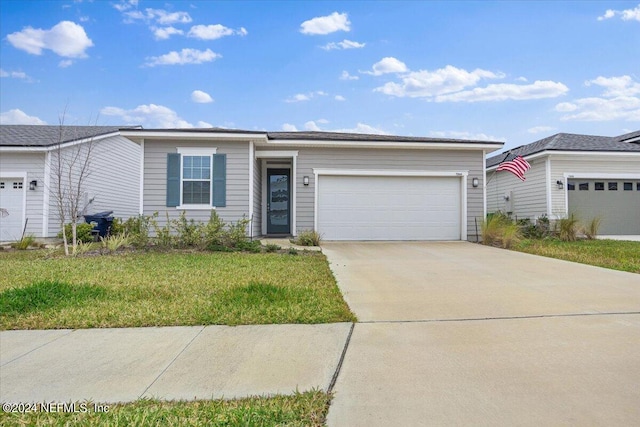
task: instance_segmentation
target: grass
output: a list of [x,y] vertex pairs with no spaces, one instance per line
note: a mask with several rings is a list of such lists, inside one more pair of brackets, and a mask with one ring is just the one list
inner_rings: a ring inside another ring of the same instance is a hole
[[45,251],[13,251],[0,253],[0,329],[41,329],[130,327],[221,324],[225,325],[291,323],[326,323],[356,320],[342,297],[323,254],[302,252],[297,256],[275,253],[254,254],[240,253],[173,252],[143,252],[101,256],[52,257]]
[[512,248],[522,252],[570,261],[640,274],[640,242],[608,240],[589,240],[563,241],[556,239],[543,239],[539,240],[524,240]]
[[62,426],[73,425],[96,426],[106,425],[115,426],[155,426],[178,425],[246,426],[323,426],[331,398],[329,394],[319,391],[311,391],[290,396],[258,397],[226,401],[222,400],[182,402],[165,402],[154,400],[141,400],[133,403],[109,405],[107,413],[93,411],[93,403],[89,402],[85,403],[88,409],[86,413],[46,413],[42,412],[25,414],[0,412],[0,424],[4,426]]

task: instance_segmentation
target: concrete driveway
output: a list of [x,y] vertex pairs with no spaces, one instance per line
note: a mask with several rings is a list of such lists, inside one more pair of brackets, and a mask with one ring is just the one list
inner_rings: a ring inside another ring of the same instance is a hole
[[323,248],[347,301],[360,320],[355,326],[335,388],[335,397],[328,416],[329,426],[444,425],[634,425],[640,416],[640,275],[620,272],[460,242],[428,243],[325,243]]

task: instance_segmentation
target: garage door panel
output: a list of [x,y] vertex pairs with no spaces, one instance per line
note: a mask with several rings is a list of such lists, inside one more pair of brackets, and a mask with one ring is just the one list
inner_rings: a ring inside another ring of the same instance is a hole
[[[601,219],[599,233],[603,235],[640,235],[640,192],[638,185],[640,180],[618,179],[575,179],[569,180],[569,184],[574,186],[568,192],[569,214],[575,214],[578,219],[585,222],[597,217]],[[629,190],[624,189],[624,182],[632,184]],[[580,184],[586,184],[587,190],[580,190]],[[608,187],[610,183],[617,183],[613,188]],[[595,190],[598,183],[600,190]]]
[[452,177],[426,177],[320,176],[318,191],[318,229],[325,240],[459,240],[461,236],[461,209],[460,178]]
[[3,208],[0,212],[0,241],[14,241],[20,239],[22,231],[24,211],[23,203],[24,199],[24,183],[22,178],[0,178],[0,208]]

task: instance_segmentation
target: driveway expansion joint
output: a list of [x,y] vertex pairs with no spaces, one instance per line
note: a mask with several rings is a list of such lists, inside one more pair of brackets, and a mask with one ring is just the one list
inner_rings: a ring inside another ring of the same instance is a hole
[[640,311],[626,311],[622,312],[602,312],[580,313],[554,314],[534,315],[512,316],[491,317],[469,318],[437,319],[405,320],[381,320],[359,321],[358,323],[364,324],[399,323],[433,323],[456,322],[486,321],[497,320],[510,320],[527,319],[550,318],[572,317],[595,316],[624,315],[636,315],[640,314]]
[[352,335],[355,325],[352,321],[351,326],[344,345],[342,352],[334,373],[328,386],[327,393],[331,393],[334,387],[342,367],[346,354]]
[[204,330],[206,327],[206,325],[203,325],[198,332],[176,355],[167,365],[157,376],[145,389],[139,396],[141,399],[148,391],[166,372],[175,362],[197,338]]
[[69,330],[66,334],[62,335],[59,336],[43,344],[34,348],[29,351],[14,358],[0,365],[0,367],[2,367],[10,364],[32,353],[37,350],[42,348],[60,339],[69,335],[77,330],[78,329],[71,329],[73,330]]

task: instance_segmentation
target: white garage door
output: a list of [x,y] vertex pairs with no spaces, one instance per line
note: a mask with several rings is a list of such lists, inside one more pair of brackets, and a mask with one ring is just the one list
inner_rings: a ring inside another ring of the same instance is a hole
[[459,177],[409,177],[387,176],[346,176],[320,175],[318,185],[318,229],[324,240],[461,240],[461,181]]
[[0,242],[12,241],[19,240],[22,233],[23,217],[24,183],[22,178],[0,178]]

